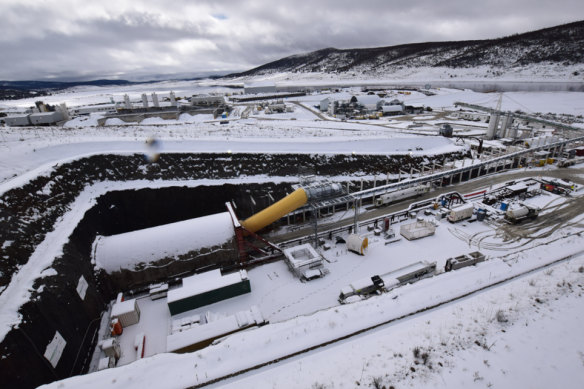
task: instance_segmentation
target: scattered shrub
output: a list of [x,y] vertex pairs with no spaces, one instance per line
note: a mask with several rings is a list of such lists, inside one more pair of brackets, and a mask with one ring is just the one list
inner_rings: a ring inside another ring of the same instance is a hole
[[498,310],[496,314],[496,318],[499,323],[507,323],[508,321],[508,319],[504,311],[502,310]]

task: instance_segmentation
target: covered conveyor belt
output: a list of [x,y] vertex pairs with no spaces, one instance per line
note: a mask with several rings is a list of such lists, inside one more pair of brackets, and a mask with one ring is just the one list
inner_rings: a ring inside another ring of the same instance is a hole
[[276,221],[287,214],[306,204],[308,200],[307,194],[303,188],[298,188],[297,190],[270,206],[241,222],[242,226],[249,231],[255,232]]

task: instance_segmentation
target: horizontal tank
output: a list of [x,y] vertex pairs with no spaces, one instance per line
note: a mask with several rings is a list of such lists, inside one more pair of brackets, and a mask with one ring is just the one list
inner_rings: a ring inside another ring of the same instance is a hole
[[506,215],[508,218],[515,219],[519,219],[527,216],[530,212],[529,208],[525,206],[522,206],[517,208],[509,209],[506,211]]

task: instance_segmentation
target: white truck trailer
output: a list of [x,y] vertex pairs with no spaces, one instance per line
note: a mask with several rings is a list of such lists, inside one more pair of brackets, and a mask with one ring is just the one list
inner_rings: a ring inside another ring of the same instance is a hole
[[419,196],[430,191],[430,185],[428,184],[426,185],[419,185],[412,187],[398,190],[380,195],[379,197],[375,199],[375,206],[380,206],[406,199]]
[[467,203],[451,209],[447,217],[448,221],[452,222],[452,223],[460,221],[472,217],[474,209],[474,203]]

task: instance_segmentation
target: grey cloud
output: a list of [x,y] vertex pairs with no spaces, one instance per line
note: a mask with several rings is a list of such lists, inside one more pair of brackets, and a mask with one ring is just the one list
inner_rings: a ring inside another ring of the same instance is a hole
[[[577,20],[584,8],[580,1],[560,0],[553,3],[541,0],[521,0],[515,1],[485,0],[479,3],[460,0],[442,2],[423,0],[414,2],[337,0],[268,2],[260,0],[242,2],[238,0],[213,1],[201,0],[196,3],[184,0],[173,1],[171,9],[157,1],[143,1],[140,7],[132,7],[135,2],[99,2],[101,13],[77,18],[57,2],[39,3],[34,7],[0,5],[0,14],[5,15],[0,31],[5,38],[0,37],[0,79],[31,79],[47,77],[70,78],[78,77],[97,78],[120,74],[122,78],[134,79],[147,74],[195,73],[210,70],[244,70],[286,56],[331,47],[342,48],[387,46],[414,42],[494,38]],[[192,40],[180,47],[175,42]]]

